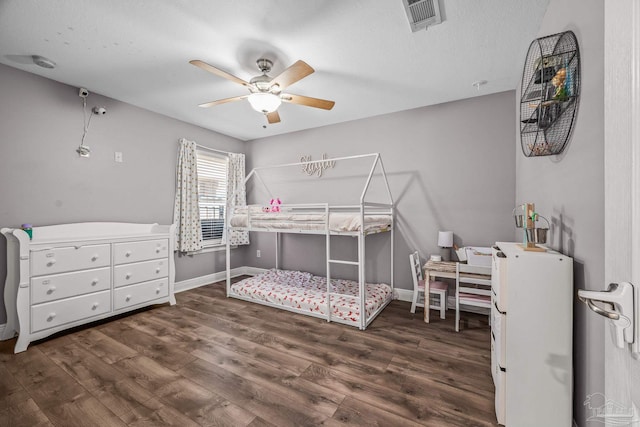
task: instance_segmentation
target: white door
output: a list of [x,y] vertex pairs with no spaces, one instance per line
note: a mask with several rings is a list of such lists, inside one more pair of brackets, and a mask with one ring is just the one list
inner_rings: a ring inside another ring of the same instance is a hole
[[[604,290],[609,282],[632,282],[640,292],[640,31],[640,0],[604,0],[605,19],[605,82],[604,86],[605,114],[605,282],[601,285]],[[613,346],[610,328],[606,326],[605,341],[605,394],[597,393],[588,396],[584,403],[588,410],[587,426],[640,426],[640,361],[633,358],[629,346],[624,351]]]

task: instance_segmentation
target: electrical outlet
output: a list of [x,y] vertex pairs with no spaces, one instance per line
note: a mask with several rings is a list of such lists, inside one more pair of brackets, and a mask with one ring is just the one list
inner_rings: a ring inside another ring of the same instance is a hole
[[121,152],[115,152],[114,155],[114,160],[119,163],[123,162],[123,153]]
[[258,250],[256,252],[256,257],[259,258],[261,257],[261,252],[262,251]]

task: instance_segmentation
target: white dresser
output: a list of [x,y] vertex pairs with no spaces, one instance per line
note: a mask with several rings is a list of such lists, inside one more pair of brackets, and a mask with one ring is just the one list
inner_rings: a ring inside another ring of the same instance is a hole
[[572,394],[573,376],[572,371],[573,273],[573,259],[553,251],[539,252],[525,251],[519,244],[499,242],[492,248],[492,285],[491,352],[492,374],[496,389],[495,402],[498,423],[511,427],[572,426]]
[[7,240],[7,274],[4,296],[7,318],[7,323],[1,339],[9,339],[19,334],[14,352],[25,351],[30,343],[62,330],[153,304],[167,303],[175,304],[174,289],[175,265],[173,256],[175,233],[175,225],[117,223],[76,223],[32,228],[33,240],[21,229],[4,228],[0,230]]

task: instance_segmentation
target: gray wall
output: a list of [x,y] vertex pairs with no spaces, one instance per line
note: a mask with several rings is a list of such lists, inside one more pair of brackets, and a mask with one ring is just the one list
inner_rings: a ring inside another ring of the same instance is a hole
[[[549,6],[538,35],[544,36],[567,30],[573,30],[578,39],[582,63],[582,83],[580,103],[574,133],[564,152],[557,156],[534,158],[524,158],[518,144],[516,156],[516,199],[517,203],[534,202],[537,210],[552,221],[552,247],[574,258],[574,287],[599,290],[604,288],[604,167],[603,159],[604,117],[604,23],[603,19],[604,5],[602,0],[553,0]],[[603,344],[605,323],[576,300],[574,307],[574,416],[579,426],[587,426],[583,403],[589,393],[604,392],[604,351]],[[516,97],[516,109],[520,105]]]
[[[395,283],[397,288],[412,289],[408,255],[416,247],[423,256],[438,253],[437,236],[439,230],[453,230],[457,245],[489,246],[497,241],[513,239],[513,229],[511,213],[515,199],[514,91],[502,93],[412,110],[252,141],[247,154],[254,166],[297,162],[303,154],[318,159],[325,153],[334,157],[380,152],[388,175],[392,193],[397,205]],[[282,251],[283,267],[310,271],[321,274],[325,271],[324,243],[321,237],[285,236]],[[334,201],[346,190],[340,179],[333,179],[337,174],[352,170],[351,163],[337,162],[336,168],[327,170],[322,178],[309,178],[297,171],[291,171],[290,187],[303,180],[316,180],[312,194],[306,196],[317,201]],[[372,236],[367,244],[368,279],[387,281],[389,276],[388,243],[386,236]],[[274,236],[255,234],[251,246],[245,255],[247,265],[269,268],[274,266]],[[345,238],[335,245],[339,255],[356,257],[355,239]],[[355,271],[346,267],[337,274],[344,277],[355,277]],[[279,196],[289,191],[286,182],[273,191]],[[261,249],[262,257],[256,258],[256,249]],[[326,181],[326,188],[320,188],[319,181]],[[358,203],[357,193],[350,203]],[[282,203],[298,201],[285,199]]]
[[[175,189],[175,169],[178,138],[185,137],[206,146],[237,152],[244,152],[245,144],[235,139],[114,100],[93,94],[87,98],[87,110],[97,105],[106,107],[107,115],[93,117],[85,143],[92,148],[91,158],[80,158],[75,151],[81,140],[83,125],[82,103],[76,88],[8,67],[0,65],[0,227],[18,227],[23,223],[32,223],[37,226],[74,222],[105,221],[171,224]],[[177,257],[176,262],[176,281],[183,280],[224,270],[225,252],[213,252],[190,257]],[[6,269],[6,240],[0,236],[0,289],[4,288]],[[114,163],[114,151],[123,151],[124,163]],[[241,250],[239,256],[233,255],[234,266],[243,265]],[[3,304],[0,309],[0,323],[4,323],[6,317]]]

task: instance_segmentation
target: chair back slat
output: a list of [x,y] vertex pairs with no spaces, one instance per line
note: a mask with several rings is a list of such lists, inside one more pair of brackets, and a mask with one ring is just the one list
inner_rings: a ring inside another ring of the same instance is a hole
[[416,251],[410,255],[410,261],[412,270],[412,274],[414,281],[414,287],[417,287],[419,282],[423,279],[421,262],[420,261],[419,253]]

